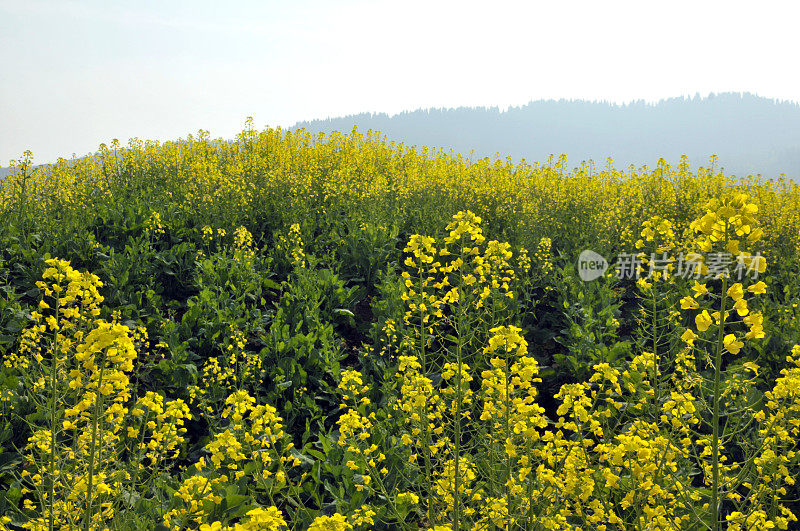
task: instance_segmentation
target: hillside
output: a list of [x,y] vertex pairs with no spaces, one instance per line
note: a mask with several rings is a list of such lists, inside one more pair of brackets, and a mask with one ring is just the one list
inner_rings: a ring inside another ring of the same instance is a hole
[[370,129],[382,132],[390,139],[412,145],[437,146],[467,155],[474,149],[476,157],[492,156],[499,152],[516,160],[543,161],[551,154],[567,154],[572,167],[584,160],[593,160],[602,167],[608,157],[613,155],[616,167],[626,167],[631,164],[655,166],[659,156],[674,164],[685,153],[694,166],[707,164],[710,155],[717,154],[726,173],[742,176],[760,174],[771,179],[784,173],[796,179],[800,176],[800,104],[780,102],[750,94],[725,93],[704,98],[673,98],[653,104],[642,102],[619,105],[600,102],[558,100],[536,101],[502,111],[496,107],[484,107],[418,110],[394,115],[366,113],[336,118],[297,123],[293,130],[302,127],[312,132],[333,131],[350,132],[354,125],[363,131]]
[[476,161],[388,143],[379,134],[322,135],[247,128],[230,142],[205,135],[166,142],[134,142],[128,147],[7,177],[0,189],[0,529],[99,528],[112,521],[115,529],[281,531],[635,529],[652,527],[686,529],[790,529],[800,509],[800,317],[800,186],[790,181],[739,179],[685,165],[629,170],[511,163],[503,159]]

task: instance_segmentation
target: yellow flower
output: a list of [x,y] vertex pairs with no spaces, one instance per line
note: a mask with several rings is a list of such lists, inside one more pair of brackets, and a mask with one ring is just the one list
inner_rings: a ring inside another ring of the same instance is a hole
[[746,300],[743,298],[736,301],[734,305],[734,308],[737,312],[739,316],[745,316],[749,313],[749,309],[748,309]]
[[753,256],[750,261],[749,267],[753,270],[759,273],[764,273],[766,269],[766,261],[765,257],[761,256]]
[[705,284],[701,284],[695,280],[695,284],[692,288],[695,293],[695,297],[697,297],[705,295],[709,293],[709,291],[707,288]]
[[694,342],[699,336],[696,335],[691,329],[687,329],[681,337],[682,340],[686,342],[688,346],[693,346]]
[[689,296],[685,296],[680,301],[682,309],[698,309],[699,305],[697,301],[693,298]]
[[755,284],[751,285],[747,288],[748,291],[756,295],[758,295],[766,293],[766,284],[762,281],[760,281]]
[[734,301],[738,301],[743,298],[743,288],[741,283],[736,283],[729,287],[727,291],[727,295],[731,297]]
[[712,322],[712,319],[707,310],[703,310],[702,313],[698,314],[695,318],[695,320],[697,327],[700,332],[704,332],[707,331]]
[[737,340],[736,336],[733,334],[727,334],[723,339],[723,345],[730,353],[734,354],[738,354],[740,350],[743,346],[742,342]]
[[352,525],[348,523],[346,517],[336,512],[333,516],[319,516],[313,521],[307,531],[348,531],[353,529]]
[[404,492],[397,495],[397,502],[403,504],[411,505],[415,505],[419,503],[419,498],[416,494],[409,492]]

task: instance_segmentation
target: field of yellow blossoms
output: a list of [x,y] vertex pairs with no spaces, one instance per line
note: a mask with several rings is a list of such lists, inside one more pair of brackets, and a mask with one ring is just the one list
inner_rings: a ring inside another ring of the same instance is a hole
[[705,167],[691,168],[685,159],[652,167],[614,169],[613,161],[570,168],[565,156],[537,164],[470,157],[392,143],[376,132],[320,135],[271,129],[256,131],[250,120],[235,141],[213,140],[205,130],[175,142],[104,143],[94,156],[37,167],[27,151],[0,185],[0,530],[561,530],[713,530],[798,529],[800,458],[800,187],[792,181],[726,177],[713,156]]

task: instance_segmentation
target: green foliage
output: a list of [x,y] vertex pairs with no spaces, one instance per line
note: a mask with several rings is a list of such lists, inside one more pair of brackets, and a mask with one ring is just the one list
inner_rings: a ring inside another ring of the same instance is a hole
[[593,366],[599,363],[614,363],[630,355],[631,349],[630,342],[618,339],[622,304],[613,272],[593,282],[582,282],[574,274],[570,266],[561,270],[561,279],[555,283],[563,310],[564,326],[556,340],[565,348],[565,352],[555,353],[554,361],[580,381],[585,380],[590,373]]
[[[358,529],[424,529],[458,520],[463,528],[535,529],[548,517],[550,528],[601,527],[590,516],[613,507],[625,520],[606,528],[640,528],[651,515],[642,484],[671,488],[667,475],[690,479],[678,489],[695,497],[695,517],[711,526],[715,511],[701,507],[714,496],[706,449],[742,466],[736,489],[746,493],[745,480],[765,475],[764,489],[739,503],[732,497],[718,503],[719,521],[753,500],[775,495],[767,516],[781,518],[776,488],[786,488],[785,500],[800,496],[780,467],[798,470],[790,435],[797,412],[789,402],[794,373],[785,357],[800,340],[797,189],[777,184],[752,184],[765,220],[766,294],[758,295],[765,338],[754,332],[739,349],[743,315],[735,315],[720,337],[705,334],[687,357],[686,329],[697,330],[698,307],[681,308],[692,287],[683,280],[645,288],[609,274],[590,283],[578,280],[573,266],[578,253],[586,247],[607,253],[640,249],[654,252],[663,244],[646,238],[645,230],[693,244],[692,219],[703,217],[707,200],[742,188],[711,170],[661,164],[653,173],[579,168],[569,173],[566,158],[535,166],[488,159],[473,162],[353,133],[316,140],[303,132],[255,131],[249,128],[233,143],[212,140],[206,131],[176,143],[102,146],[97,157],[34,170],[28,157],[19,163],[0,192],[0,515],[10,514],[16,526],[47,512],[46,506],[26,507],[34,481],[21,472],[33,470],[28,445],[34,433],[54,427],[63,469],[88,470],[88,462],[66,458],[82,442],[62,425],[73,398],[88,392],[52,363],[59,349],[77,372],[76,349],[86,338],[70,327],[57,332],[43,316],[57,315],[41,281],[51,255],[69,261],[73,269],[97,274],[98,313],[80,324],[84,333],[101,321],[120,325],[135,348],[123,423],[136,433],[117,432],[96,402],[88,415],[109,438],[102,467],[130,474],[114,500],[116,529],[199,529],[201,521],[188,522],[193,505],[204,523],[248,530],[255,510],[278,509],[292,529],[307,529],[317,518],[341,516]],[[168,457],[143,456],[149,443],[158,450],[172,430],[185,429]],[[143,402],[184,403],[192,416],[179,419]],[[665,476],[640,475],[633,462],[671,470]],[[723,281],[708,280],[715,307],[723,300]],[[34,334],[42,360],[30,350],[29,334]],[[590,507],[581,493],[590,493],[603,505]],[[786,461],[767,460],[768,444]],[[35,466],[53,471],[43,452]],[[678,506],[659,499],[656,508]]]

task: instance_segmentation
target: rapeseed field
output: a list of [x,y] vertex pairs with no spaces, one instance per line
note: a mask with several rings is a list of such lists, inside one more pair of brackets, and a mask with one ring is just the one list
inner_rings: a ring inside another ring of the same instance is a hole
[[390,142],[377,132],[326,135],[276,129],[256,131],[250,121],[234,141],[214,140],[206,130],[173,142],[113,141],[90,157],[37,167],[26,151],[0,187],[0,529],[334,530],[797,529],[800,470],[800,188],[794,181],[726,176],[715,158],[693,169],[686,159],[618,170],[611,160],[571,168],[565,156],[537,163],[498,158],[473,160],[458,154]]

